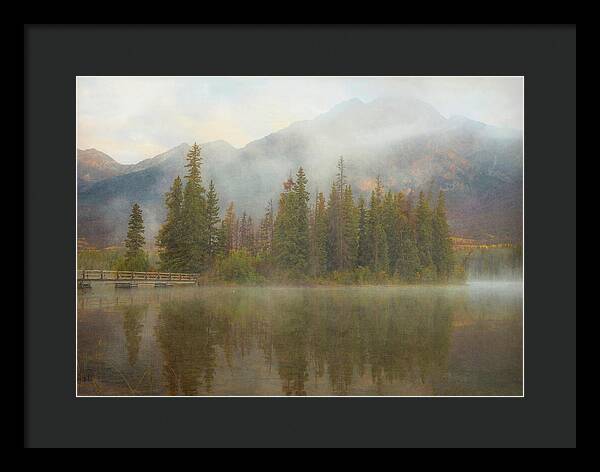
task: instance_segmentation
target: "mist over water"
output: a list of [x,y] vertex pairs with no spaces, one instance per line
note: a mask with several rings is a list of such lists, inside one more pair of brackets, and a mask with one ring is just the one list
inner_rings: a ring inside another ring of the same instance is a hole
[[176,287],[169,289],[145,288],[118,290],[109,285],[95,285],[91,291],[80,291],[78,301],[78,395],[87,395],[492,395],[522,395],[522,286],[518,283],[469,282],[465,285],[386,287]]
[[463,258],[460,263],[465,265],[467,277],[468,281],[515,282],[521,282],[523,279],[523,255],[521,245],[517,245],[512,247],[506,247],[482,249],[471,250],[465,255],[464,251],[457,251],[457,259]]

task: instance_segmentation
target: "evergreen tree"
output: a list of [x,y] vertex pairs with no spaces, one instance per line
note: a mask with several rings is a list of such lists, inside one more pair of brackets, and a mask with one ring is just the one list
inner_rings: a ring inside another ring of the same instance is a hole
[[423,192],[420,192],[415,216],[416,242],[418,247],[421,270],[432,270],[433,266],[432,252],[433,242],[433,219],[428,200],[425,196]]
[[343,210],[344,190],[346,184],[346,180],[343,156],[340,156],[338,163],[338,173],[336,177],[336,193],[337,197],[336,204],[336,212],[335,214],[337,219],[335,227],[336,227],[335,242],[337,249],[337,262],[338,270],[343,270],[345,263],[347,250],[345,245],[344,230],[345,226],[344,217],[345,215]]
[[417,279],[420,269],[420,257],[416,242],[416,236],[411,213],[410,202],[401,214],[399,220],[399,228],[398,232],[399,236],[398,256],[395,269],[398,274],[404,281],[413,282]]
[[449,229],[446,217],[446,209],[444,192],[440,191],[438,196],[438,200],[433,218],[433,231],[432,258],[437,270],[438,277],[443,280],[448,280],[452,273],[454,264],[452,246]]
[[383,186],[378,175],[376,182],[376,188],[372,191],[368,214],[368,233],[367,238],[368,242],[366,254],[369,266],[374,272],[385,272],[389,271],[389,260],[387,239],[383,222]]
[[314,205],[309,205],[309,275],[316,278],[317,272],[317,259],[316,252],[317,254],[316,237],[316,220],[315,222],[316,209]]
[[297,172],[295,184],[292,191],[293,195],[293,214],[295,230],[293,235],[297,252],[295,266],[297,270],[302,271],[308,267],[309,246],[308,211],[309,194],[307,188],[307,179],[301,166]]
[[238,224],[238,248],[245,250],[249,254],[255,254],[255,242],[254,227],[253,222],[251,216],[244,211],[241,218]]
[[142,211],[138,204],[134,202],[129,219],[127,237],[125,241],[125,246],[127,250],[125,256],[125,262],[126,270],[139,271],[144,271],[147,267],[147,257],[144,248],[145,243],[144,232],[144,225]]
[[246,248],[251,255],[255,255],[256,253],[255,234],[255,230],[253,220],[251,216],[248,216],[247,223],[245,231],[246,235]]
[[264,257],[270,257],[272,254],[274,230],[274,216],[272,199],[270,200],[265,210],[265,214],[259,226],[258,243],[258,253]]
[[221,223],[221,231],[223,239],[222,247],[223,249],[223,253],[226,255],[230,253],[236,249],[236,215],[234,205],[232,201],[227,208],[225,216]]
[[344,258],[342,262],[342,268],[345,270],[350,270],[356,267],[358,252],[359,214],[354,202],[351,186],[347,185],[344,191],[342,206],[343,222],[343,244],[345,248]]
[[316,275],[320,275],[326,272],[327,266],[327,216],[325,200],[323,193],[319,192],[317,195],[315,206],[314,224],[315,230],[315,259]]
[[219,250],[220,244],[220,236],[219,226],[220,219],[219,215],[220,211],[217,194],[212,179],[210,182],[206,200],[206,219],[207,253],[208,261],[212,264]]
[[248,243],[249,238],[248,231],[248,217],[245,211],[244,211],[241,218],[239,219],[238,228],[238,233],[239,249],[243,249],[247,251],[249,250]]
[[339,229],[341,208],[339,194],[335,182],[331,185],[327,206],[327,265],[328,271],[332,271],[339,270],[341,266],[342,255],[341,236],[341,230]]
[[358,234],[359,216],[353,200],[352,190],[350,186],[346,184],[346,177],[343,157],[339,157],[338,166],[338,172],[335,180],[332,184],[327,207],[327,224],[328,228],[327,249],[328,270],[337,271],[350,270],[355,266],[358,252]]
[[361,267],[366,267],[369,265],[368,254],[368,230],[367,211],[364,198],[361,196],[358,201],[358,238],[357,261],[357,265]]
[[289,185],[290,179],[284,183],[284,191],[280,194],[280,198],[276,217],[274,225],[274,237],[273,246],[274,254],[277,264],[281,269],[288,270],[291,264],[290,255],[294,250],[293,244],[291,236],[292,228],[291,214],[292,201],[293,197],[291,191],[293,184]]
[[184,228],[184,252],[186,264],[186,270],[190,272],[201,272],[207,267],[208,241],[208,235],[206,217],[206,205],[205,190],[202,185],[200,148],[195,142],[187,155],[187,162],[185,166],[188,170],[184,192],[183,212]]
[[403,194],[395,195],[390,189],[385,195],[382,206],[382,222],[386,235],[386,239],[388,247],[389,265],[389,271],[392,276],[395,271],[399,250],[399,224],[401,216],[401,204],[398,198],[402,199]]
[[169,192],[166,195],[165,202],[167,210],[167,214],[165,222],[161,227],[158,233],[156,240],[159,250],[160,265],[161,269],[176,272],[184,270],[185,261],[183,251],[184,243],[182,239],[184,234],[184,225],[182,213],[183,209],[183,189],[182,182],[179,175],[174,181]]
[[289,180],[284,185],[284,191],[281,195],[275,226],[274,243],[275,254],[279,267],[296,275],[305,273],[309,263],[309,246],[308,203],[309,197],[307,189],[307,181],[304,171],[301,166],[290,189]]

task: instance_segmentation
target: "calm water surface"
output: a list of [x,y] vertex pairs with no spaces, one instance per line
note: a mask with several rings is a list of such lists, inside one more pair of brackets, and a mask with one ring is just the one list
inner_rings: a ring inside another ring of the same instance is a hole
[[522,395],[522,283],[495,282],[441,287],[371,287],[317,288],[190,287],[117,289],[110,285],[97,284],[90,290],[79,290],[77,319],[78,347],[77,387],[79,395],[474,395]]

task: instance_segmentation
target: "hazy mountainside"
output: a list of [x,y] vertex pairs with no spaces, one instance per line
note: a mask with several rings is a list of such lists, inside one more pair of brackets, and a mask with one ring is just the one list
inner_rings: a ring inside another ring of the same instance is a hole
[[77,149],[77,161],[78,173],[77,177],[78,183],[78,189],[81,190],[91,183],[125,173],[128,166],[119,163],[106,154],[94,148],[83,150]]
[[[178,155],[181,151],[180,146],[151,158],[143,160],[135,164],[128,165],[119,163],[106,154],[93,148],[84,150],[77,149],[77,171],[78,187],[80,191],[88,187],[93,183],[116,176],[139,171],[155,166],[172,157]],[[186,145],[181,145],[187,150]]]
[[[522,199],[522,132],[497,128],[460,117],[445,118],[428,104],[412,99],[376,100],[367,104],[355,99],[340,104],[316,119],[299,122],[238,149],[223,141],[202,144],[202,150],[205,187],[212,178],[219,194],[222,211],[231,200],[235,202],[239,214],[245,210],[258,220],[270,198],[277,204],[282,182],[301,165],[305,168],[313,194],[318,189],[327,194],[336,172],[336,160],[342,154],[347,164],[347,173],[356,195],[369,193],[377,175],[381,175],[386,186],[409,193],[420,190],[435,192],[440,188],[446,190],[450,223],[454,234],[464,237],[494,241],[515,241],[521,239]],[[176,176],[185,174],[184,164],[189,145],[183,143],[165,153],[132,166],[116,165],[114,174],[103,177],[79,166],[79,181],[86,184],[79,187],[79,236],[99,246],[119,244],[125,236],[127,218],[132,202],[137,201],[143,207],[147,230],[147,239],[150,243],[164,217],[163,197]]]

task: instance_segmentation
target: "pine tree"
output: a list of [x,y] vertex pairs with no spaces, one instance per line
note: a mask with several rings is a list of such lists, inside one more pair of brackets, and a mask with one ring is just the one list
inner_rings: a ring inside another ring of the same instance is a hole
[[401,211],[399,219],[399,240],[398,257],[395,269],[398,274],[404,281],[413,282],[417,279],[420,269],[420,260],[419,253],[416,242],[416,236],[411,208],[410,200],[406,199],[405,204],[401,206]]
[[376,188],[372,191],[368,214],[368,233],[367,238],[368,242],[366,254],[369,266],[374,272],[385,272],[389,271],[389,260],[387,239],[383,222],[383,186],[378,175],[376,182]]
[[346,184],[346,180],[343,156],[340,156],[338,163],[338,171],[336,183],[336,193],[338,198],[336,203],[338,207],[336,213],[337,220],[336,227],[337,228],[336,235],[336,244],[338,248],[338,261],[339,269],[343,269],[344,263],[346,256],[346,248],[344,244],[344,227],[345,227],[343,206],[344,194],[344,189]]
[[297,173],[295,182],[290,186],[290,179],[284,185],[284,191],[281,195],[275,226],[274,239],[274,252],[279,267],[295,275],[305,273],[308,267],[310,247],[308,217],[308,203],[309,197],[307,189],[307,181],[304,171],[301,166]]
[[350,270],[355,266],[358,252],[358,232],[359,216],[353,200],[352,190],[350,186],[346,184],[346,176],[343,156],[339,158],[338,165],[338,172],[335,180],[332,184],[327,207],[328,236],[327,241],[327,258],[329,270],[336,271]]
[[251,255],[256,255],[255,232],[254,223],[252,217],[248,215],[246,228],[245,233],[246,231],[246,248]]
[[401,216],[400,203],[398,199],[402,199],[403,194],[395,195],[390,189],[385,195],[382,206],[382,222],[386,235],[386,239],[388,247],[389,264],[390,274],[395,272],[398,257],[399,247],[399,223]]
[[183,210],[183,189],[182,182],[179,175],[174,181],[169,192],[166,194],[165,201],[167,210],[167,214],[165,222],[159,230],[156,240],[159,249],[160,265],[162,270],[178,272],[184,270],[185,261],[183,253],[183,241],[184,225],[182,212]]
[[420,271],[425,271],[429,273],[435,270],[435,266],[433,266],[432,252],[433,246],[433,222],[432,213],[430,209],[428,200],[425,196],[423,192],[420,192],[415,216],[416,241],[419,253],[420,265]]
[[327,265],[328,271],[334,271],[339,270],[341,266],[342,254],[341,237],[340,239],[341,230],[339,227],[341,210],[340,199],[336,184],[333,182],[331,187],[327,204]]
[[290,254],[294,252],[293,241],[291,235],[293,228],[292,216],[293,196],[292,192],[293,182],[291,178],[284,182],[284,191],[280,194],[280,198],[276,217],[274,225],[274,241],[273,246],[275,259],[279,267],[284,270],[291,270],[292,263]]
[[309,272],[312,277],[316,277],[318,272],[317,244],[316,227],[316,198],[315,200],[315,205],[309,206]]
[[248,230],[247,215],[245,211],[244,211],[241,218],[239,219],[238,228],[238,233],[239,249],[248,250]]
[[296,270],[301,271],[305,271],[308,266],[309,248],[308,208],[309,196],[307,188],[307,179],[302,167],[300,167],[297,173],[295,183],[292,191],[294,198],[293,197],[294,206],[293,204],[294,231],[293,235],[297,252],[295,266]]
[[206,269],[208,249],[207,244],[208,240],[207,231],[205,190],[202,185],[200,148],[195,142],[187,155],[187,162],[185,166],[188,170],[184,192],[183,214],[184,226],[184,252],[186,263],[186,270],[192,272],[200,272]]
[[316,267],[316,275],[320,275],[326,272],[327,266],[327,215],[324,194],[320,191],[317,195],[315,206],[315,214],[314,218],[315,222],[315,245]]
[[449,229],[446,217],[446,209],[444,192],[440,191],[438,196],[438,200],[433,218],[433,231],[432,258],[437,270],[438,277],[442,280],[448,280],[452,273],[454,264],[452,246]]
[[220,239],[219,241],[220,235],[219,227],[220,217],[219,218],[220,211],[217,194],[212,179],[210,182],[206,200],[206,230],[207,242],[206,240],[208,260],[211,264],[219,251]]
[[227,208],[225,216],[221,223],[221,232],[223,236],[223,244],[222,242],[223,253],[226,255],[230,253],[236,249],[236,236],[235,238],[236,230],[236,217],[234,205],[232,201]]
[[358,232],[357,265],[361,267],[367,267],[369,263],[368,256],[368,230],[367,211],[364,198],[361,196],[358,201],[358,216],[359,214]]
[[263,257],[269,257],[272,255],[273,243],[274,221],[273,203],[271,199],[265,210],[265,214],[260,223],[259,230],[257,248],[259,254]]
[[140,207],[137,203],[134,202],[129,219],[127,236],[125,242],[125,246],[127,250],[125,256],[125,263],[127,270],[140,271],[145,271],[147,264],[147,258],[144,249],[145,244],[144,231],[144,225],[142,211]]
[[342,206],[343,222],[343,244],[346,249],[342,263],[342,268],[345,270],[351,270],[356,266],[358,253],[358,244],[359,216],[358,211],[354,204],[353,193],[350,185],[347,185],[344,191]]
[[416,240],[419,252],[420,261],[421,267],[428,267],[432,262],[432,254],[431,256],[433,237],[432,216],[428,200],[425,196],[424,192],[420,191],[417,206],[415,210],[415,220]]

